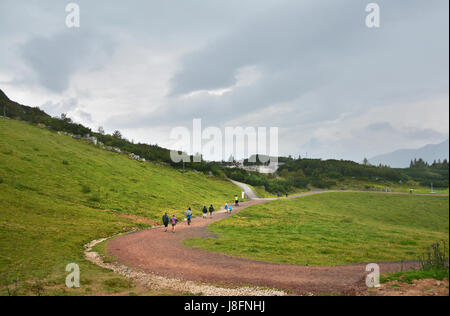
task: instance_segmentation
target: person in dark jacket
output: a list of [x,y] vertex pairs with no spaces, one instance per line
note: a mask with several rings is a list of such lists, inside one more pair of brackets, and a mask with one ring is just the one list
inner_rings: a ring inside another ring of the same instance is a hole
[[170,219],[168,215],[166,214],[168,213],[165,213],[162,218],[163,223],[165,227],[165,232],[169,231],[168,230],[168,227]]
[[207,218],[207,216],[208,210],[206,206],[205,205],[202,211],[203,213],[203,218]]
[[213,215],[214,209],[213,205],[210,205],[209,209],[210,217],[214,216]]

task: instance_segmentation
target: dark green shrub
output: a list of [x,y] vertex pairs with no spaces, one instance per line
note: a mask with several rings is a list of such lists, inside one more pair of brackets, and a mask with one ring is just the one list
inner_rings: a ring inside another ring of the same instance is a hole
[[91,190],[89,186],[83,185],[82,186],[82,193],[87,194],[91,192]]
[[95,195],[91,197],[88,199],[89,202],[98,203],[101,201],[100,197],[97,195]]
[[305,177],[295,177],[293,180],[293,185],[297,188],[306,188],[308,186],[309,182],[309,180]]
[[447,250],[446,248],[447,246],[445,241],[441,243],[439,242],[431,245],[430,250],[425,254],[419,258],[422,270],[426,271],[427,270],[434,270],[438,269],[449,270],[449,259],[446,252]]

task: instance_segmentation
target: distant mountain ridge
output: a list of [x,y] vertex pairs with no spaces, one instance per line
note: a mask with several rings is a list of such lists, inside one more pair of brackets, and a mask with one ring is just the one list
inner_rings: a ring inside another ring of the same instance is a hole
[[433,161],[441,159],[449,159],[449,139],[439,144],[430,144],[425,146],[418,149],[408,149],[398,150],[391,153],[380,155],[369,159],[369,162],[374,165],[380,165],[378,164],[388,165],[394,168],[405,168],[409,167],[411,160],[422,158],[425,161],[431,164]]

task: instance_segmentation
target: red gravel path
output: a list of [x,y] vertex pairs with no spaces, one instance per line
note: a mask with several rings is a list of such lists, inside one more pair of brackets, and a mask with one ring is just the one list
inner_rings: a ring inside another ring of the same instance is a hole
[[[167,277],[200,282],[228,285],[247,285],[267,287],[285,290],[295,295],[320,294],[331,294],[352,295],[360,293],[365,290],[365,264],[330,267],[309,267],[270,263],[242,259],[223,254],[212,253],[202,250],[185,247],[182,242],[184,239],[199,237],[214,237],[207,229],[208,225],[227,216],[223,213],[216,213],[213,219],[207,219],[195,218],[189,228],[185,223],[177,225],[177,233],[166,232],[161,228],[152,229],[126,235],[116,238],[108,243],[109,253],[116,257],[119,263],[148,272]],[[381,273],[397,272],[402,269],[402,263],[380,263]],[[270,199],[260,199],[244,203],[238,208],[234,208],[235,212],[251,205],[270,202]],[[295,197],[318,194],[323,192],[310,192]],[[403,268],[411,268],[416,264],[408,263]]]

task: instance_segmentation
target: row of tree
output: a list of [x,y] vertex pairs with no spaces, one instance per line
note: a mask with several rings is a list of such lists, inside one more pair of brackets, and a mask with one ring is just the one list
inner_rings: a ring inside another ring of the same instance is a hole
[[444,170],[449,170],[449,163],[447,159],[444,159],[442,162],[440,159],[436,161],[436,160],[431,164],[425,161],[421,158],[417,159],[415,159],[411,161],[410,166],[411,169],[423,169],[430,168]]

